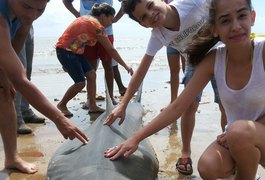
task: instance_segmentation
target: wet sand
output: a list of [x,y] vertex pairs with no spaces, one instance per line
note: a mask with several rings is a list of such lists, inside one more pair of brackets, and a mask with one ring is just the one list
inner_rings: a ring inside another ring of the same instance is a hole
[[[30,162],[36,163],[39,168],[37,173],[30,175],[25,174],[10,170],[3,169],[4,156],[2,142],[0,144],[0,179],[21,180],[21,179],[38,180],[42,180],[46,179],[46,173],[48,164],[51,156],[64,141],[62,136],[50,120],[46,120],[45,125],[28,124],[34,130],[32,135],[18,135],[18,151],[22,158]],[[218,106],[213,102],[213,93],[210,85],[208,85],[203,94],[202,101],[196,114],[196,124],[192,140],[192,155],[194,172],[193,179],[200,179],[197,170],[197,161],[200,155],[210,142],[212,142],[221,131],[220,124],[220,114],[218,110]],[[180,177],[175,170],[175,164],[177,159],[180,154],[181,144],[179,120],[149,138],[156,152],[159,162],[159,169],[158,180],[185,179],[190,179],[190,177]],[[170,99],[170,87],[167,82],[169,78],[169,73],[167,69],[158,69],[149,72],[144,82],[142,100],[142,104],[145,110],[144,120],[143,124],[147,124],[151,119],[157,115],[162,107],[166,106]],[[56,100],[61,98],[66,90],[72,83],[71,79],[63,72],[48,74],[44,73],[33,74],[32,80],[53,104],[57,104]],[[69,102],[69,108],[75,115],[70,119],[82,129],[86,129],[99,115],[89,115],[86,110],[81,109],[82,104],[86,98],[86,93],[78,93],[75,99]],[[104,96],[103,72],[99,69],[97,77],[97,92]],[[125,71],[121,70],[123,80],[126,86],[130,78]],[[265,172],[259,167],[259,175],[265,179]],[[105,101],[99,101],[98,104],[105,108]],[[115,90],[114,95],[119,95],[115,84]],[[180,85],[180,93],[184,85]]]

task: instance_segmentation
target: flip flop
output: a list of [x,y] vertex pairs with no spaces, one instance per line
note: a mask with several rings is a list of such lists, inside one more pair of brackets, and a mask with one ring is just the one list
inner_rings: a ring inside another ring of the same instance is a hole
[[[190,157],[186,157],[184,158],[179,158],[176,164],[176,168],[179,173],[185,175],[191,175],[193,173],[192,162],[191,158]],[[188,170],[188,166],[190,167]]]
[[97,95],[96,93],[96,100],[100,101],[104,101],[105,99],[106,98],[100,95]]

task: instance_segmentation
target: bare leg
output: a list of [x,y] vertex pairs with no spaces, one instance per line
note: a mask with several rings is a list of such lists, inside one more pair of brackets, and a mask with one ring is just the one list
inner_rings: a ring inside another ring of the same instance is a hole
[[184,112],[181,118],[181,126],[182,144],[183,142],[182,151],[182,157],[190,157],[191,155],[191,147],[190,145],[192,136],[195,123],[195,116],[199,103],[195,101],[195,102],[191,104],[189,108]]
[[86,81],[74,84],[68,88],[68,89],[62,99],[57,105],[58,109],[59,109],[67,116],[69,115],[70,116],[72,115],[70,111],[68,111],[67,106],[66,106],[69,101],[76,96],[76,94],[80,92],[85,86],[85,82]]
[[181,159],[179,159],[176,165],[177,165],[177,170],[182,174],[184,174],[184,172],[188,174],[191,174],[193,171],[191,165],[190,159],[186,159],[191,157],[191,140],[195,123],[195,114],[197,110],[199,103],[196,101],[194,101],[189,107],[182,115],[181,120],[181,129],[182,147],[181,154],[182,152]]
[[178,95],[179,81],[180,62],[180,55],[178,54],[167,54],[168,62],[170,69],[170,78],[171,94],[171,102],[172,102],[176,99]]
[[93,70],[86,73],[87,81],[87,87],[90,87],[86,90],[88,90],[89,100],[89,111],[95,111],[100,109],[102,108],[99,108],[96,104],[96,72]]
[[120,73],[118,67],[118,65],[114,65],[116,66],[112,66],[113,70],[114,78],[119,90],[120,95],[122,96],[124,95],[126,91],[126,87],[124,86],[122,81],[121,78]]
[[17,169],[22,172],[27,173],[34,173],[38,171],[38,170],[35,164],[29,163],[25,161],[20,158],[17,152],[17,139],[16,134],[17,136],[16,129],[16,115],[13,103],[12,101],[7,101],[5,95],[4,97],[3,90],[5,88],[0,88],[0,130],[4,146],[5,158],[5,168],[16,169]]
[[219,178],[227,178],[231,176],[234,173],[235,169],[235,164],[230,154],[229,150],[225,148],[220,145],[215,141],[213,143],[208,146],[201,156],[198,162],[198,170],[202,179],[207,180],[215,180]]
[[105,77],[107,84],[108,89],[110,96],[111,99],[114,100],[113,93],[113,79],[114,79],[113,75],[112,62],[110,61],[102,61],[102,64],[104,68],[105,73]]
[[[87,78],[87,82],[86,86],[87,94],[87,100],[83,107],[85,109],[89,109],[90,103],[89,104],[90,99],[90,95],[89,92],[91,91],[90,86],[91,86],[90,84],[94,82],[88,82],[90,81],[88,76]],[[96,72],[98,65],[98,61],[97,59],[89,62],[91,63],[91,64],[95,72]],[[95,98],[96,96],[96,89],[95,90]],[[96,75],[95,77],[95,84],[96,82]],[[93,103],[93,98],[92,101]],[[96,88],[96,86],[94,87]],[[92,93],[93,95],[93,92]]]
[[255,177],[259,162],[261,161],[262,164],[264,164],[265,150],[265,145],[264,143],[265,137],[264,133],[265,129],[264,125],[258,122],[249,121],[245,120],[238,120],[232,124],[228,130],[227,135],[227,141],[229,148],[231,154],[236,163],[237,169],[236,179],[241,180],[255,179]]

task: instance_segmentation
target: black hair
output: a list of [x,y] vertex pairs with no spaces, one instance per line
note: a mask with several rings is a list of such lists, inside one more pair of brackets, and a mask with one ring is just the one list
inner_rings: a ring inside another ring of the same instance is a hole
[[[211,0],[210,4],[209,5],[209,13],[208,22],[201,28],[199,32],[195,37],[192,43],[188,48],[187,46],[186,53],[188,54],[188,58],[191,65],[194,66],[198,65],[213,46],[219,41],[220,41],[219,37],[214,37],[211,31],[211,27],[215,24],[216,11],[217,1],[219,0]],[[251,0],[246,0],[250,10],[253,10]]]
[[105,14],[106,16],[110,16],[110,15],[114,16],[115,14],[115,9],[107,3],[103,3],[101,4],[95,3],[92,8],[91,13],[92,16],[100,16],[101,14]]
[[124,11],[130,18],[138,22],[139,24],[139,20],[136,19],[132,14],[132,12],[134,12],[136,5],[142,1],[140,0],[125,0]]

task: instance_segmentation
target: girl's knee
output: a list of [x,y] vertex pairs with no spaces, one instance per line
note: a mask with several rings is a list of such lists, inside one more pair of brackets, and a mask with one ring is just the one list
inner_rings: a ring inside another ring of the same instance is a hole
[[243,146],[245,142],[249,142],[253,140],[250,140],[254,137],[253,134],[255,130],[254,125],[254,123],[250,121],[242,120],[237,120],[239,121],[235,121],[229,128],[227,132],[227,141],[229,145],[229,146],[236,145],[237,147],[241,147],[242,144]]
[[85,81],[81,81],[83,82],[79,82],[74,85],[81,89],[83,89],[85,87],[86,83]]
[[210,165],[208,164],[211,164],[209,156],[205,154],[202,154],[198,161],[198,170],[201,172],[203,172],[208,169]]
[[214,177],[212,177],[212,173],[210,173],[215,171],[212,168],[213,162],[211,162],[211,159],[206,155],[202,155],[199,160],[198,163],[198,171],[200,175],[200,177],[202,177],[204,179],[214,179]]
[[87,78],[87,79],[91,80],[95,80],[96,78],[96,72],[93,70],[90,71],[86,74]]

